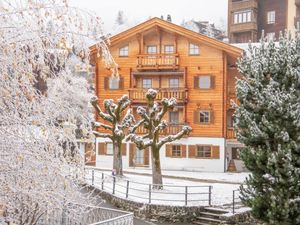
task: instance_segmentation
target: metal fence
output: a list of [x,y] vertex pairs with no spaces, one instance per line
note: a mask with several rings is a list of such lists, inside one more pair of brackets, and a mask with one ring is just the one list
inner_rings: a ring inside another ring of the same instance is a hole
[[162,186],[162,190],[155,187],[156,185],[145,183],[132,181],[128,180],[105,174],[103,172],[97,171],[93,169],[86,169],[86,181],[90,184],[108,193],[110,193],[119,197],[144,203],[153,204],[173,204],[186,206],[195,205],[211,206],[212,192],[212,186],[209,185],[205,186],[193,186],[171,185],[158,185]]
[[71,225],[128,225],[133,225],[133,213],[129,213],[124,211],[107,208],[101,207],[93,207],[88,210],[84,213],[75,215],[69,214],[66,217],[66,213],[62,211],[57,211],[51,214],[51,216],[47,215],[40,219],[37,225],[48,225],[52,224]]
[[232,213],[235,214],[235,210],[236,210],[237,203],[241,203],[240,196],[240,191],[238,188],[237,190],[233,190],[232,201]]

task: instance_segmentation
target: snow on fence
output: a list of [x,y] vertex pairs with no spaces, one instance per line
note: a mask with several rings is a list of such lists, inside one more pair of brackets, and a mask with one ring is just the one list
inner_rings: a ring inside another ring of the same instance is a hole
[[101,207],[94,207],[87,211],[87,212],[80,215],[74,215],[74,217],[70,216],[66,217],[66,213],[62,211],[58,211],[50,216],[46,216],[39,221],[37,225],[61,224],[62,225],[133,225],[133,213],[129,213],[124,211],[112,209]]
[[212,192],[212,185],[200,186],[194,186],[172,185],[163,185],[162,191],[155,189],[153,184],[142,183],[128,180],[105,174],[91,169],[86,169],[86,181],[93,186],[97,187],[101,190],[121,198],[123,198],[139,202],[151,204],[176,205],[181,206],[211,206]]

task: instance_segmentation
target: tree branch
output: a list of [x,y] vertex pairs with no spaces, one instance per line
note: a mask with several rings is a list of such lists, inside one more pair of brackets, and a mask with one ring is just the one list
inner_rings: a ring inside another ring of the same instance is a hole
[[103,113],[103,112],[100,107],[98,103],[98,99],[97,97],[93,97],[90,101],[92,105],[93,106],[100,117],[105,120],[111,122],[113,121],[113,119],[109,114]]
[[94,123],[95,127],[101,127],[105,129],[111,130],[112,132],[113,128],[109,125],[107,125],[103,123],[99,122],[96,122]]
[[93,133],[96,137],[109,138],[112,140],[113,140],[113,136],[109,134],[105,134],[95,131],[93,131]]
[[182,130],[178,133],[175,135],[171,135],[164,138],[159,141],[157,145],[159,149],[161,147],[163,147],[161,146],[167,143],[169,143],[182,138],[185,135],[189,134],[192,130],[192,128],[188,126],[184,126]]

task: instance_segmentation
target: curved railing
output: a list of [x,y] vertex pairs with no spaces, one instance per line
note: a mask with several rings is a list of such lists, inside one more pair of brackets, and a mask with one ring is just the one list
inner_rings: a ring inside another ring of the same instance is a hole
[[101,190],[121,198],[143,203],[154,204],[188,206],[210,206],[211,204],[212,190],[212,186],[209,185],[205,186],[194,186],[172,185],[162,185],[162,189],[158,189],[152,184],[132,181],[127,179],[119,178],[106,174],[98,170],[86,168],[86,182],[91,185]]

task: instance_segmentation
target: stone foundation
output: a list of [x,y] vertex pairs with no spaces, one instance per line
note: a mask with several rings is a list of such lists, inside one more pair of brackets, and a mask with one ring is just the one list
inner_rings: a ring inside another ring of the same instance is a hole
[[236,214],[235,214],[229,217],[222,216],[219,218],[225,222],[220,223],[223,225],[264,225],[264,223],[261,223],[253,218],[251,215],[250,211],[245,212]]

